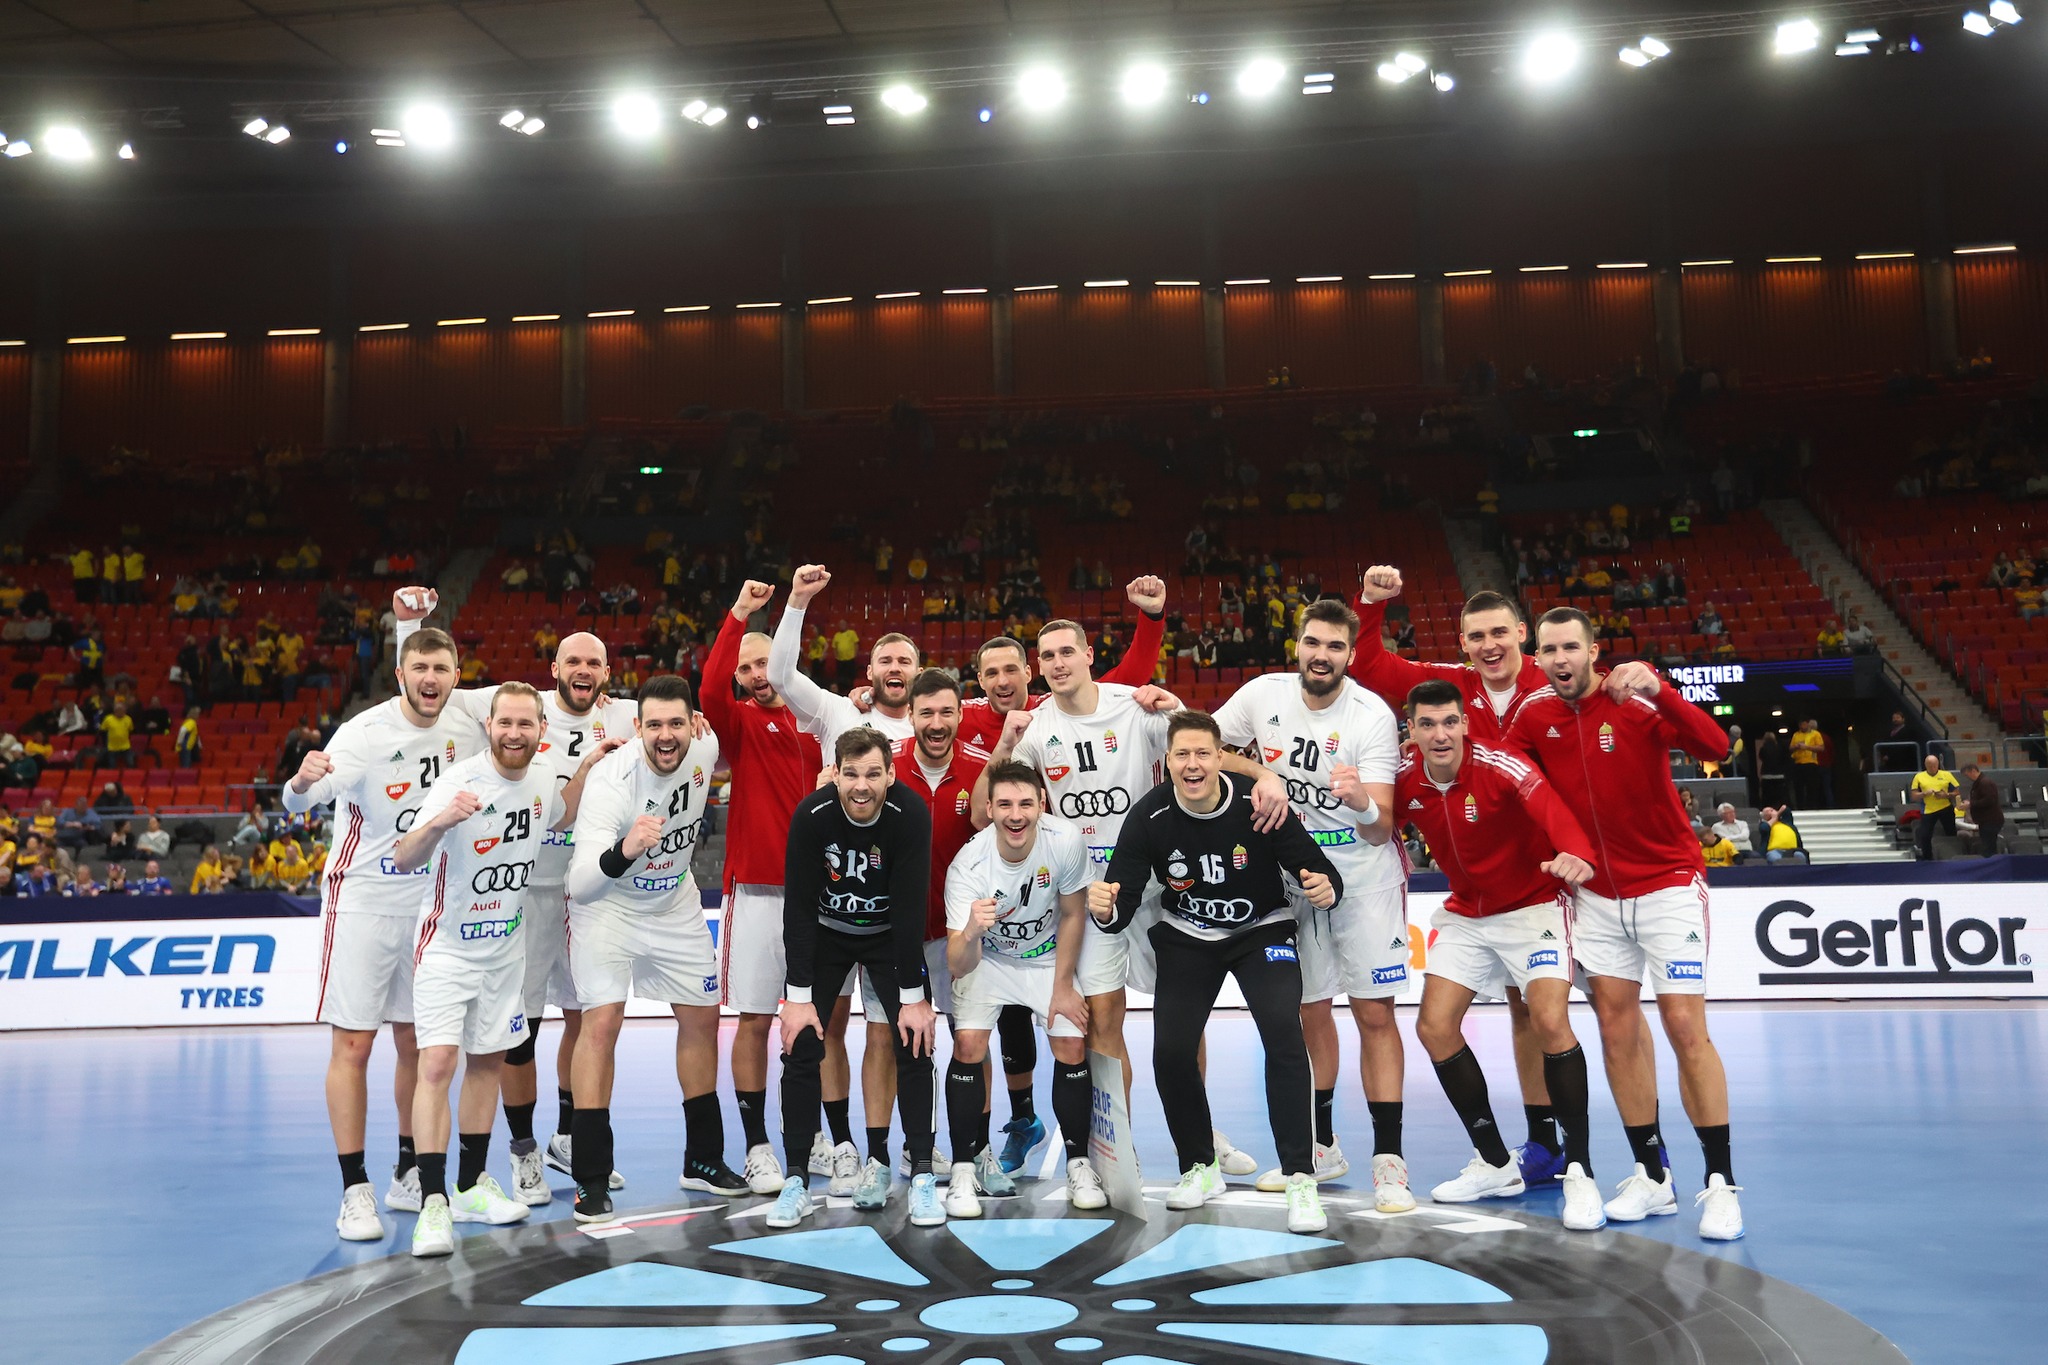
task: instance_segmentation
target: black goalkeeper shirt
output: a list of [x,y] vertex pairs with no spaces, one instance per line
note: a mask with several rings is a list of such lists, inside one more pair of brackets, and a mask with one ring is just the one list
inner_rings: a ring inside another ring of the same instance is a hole
[[[787,1000],[807,1003],[814,978],[814,952],[819,927],[854,936],[893,934],[899,982],[922,982],[925,969],[923,949],[931,865],[931,816],[923,800],[903,786],[891,786],[874,821],[861,826],[846,815],[833,786],[824,787],[799,802],[793,815],[786,850],[784,922]],[[925,991],[903,987],[902,1003],[922,1001]]]

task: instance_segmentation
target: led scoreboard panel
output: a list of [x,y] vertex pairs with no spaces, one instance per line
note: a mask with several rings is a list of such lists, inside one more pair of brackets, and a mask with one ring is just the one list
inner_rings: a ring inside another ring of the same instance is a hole
[[1780,707],[1789,702],[1820,700],[1851,700],[1872,695],[1878,680],[1879,664],[1874,655],[1790,660],[1736,661],[1673,666],[1664,673],[1688,700],[1704,707]]

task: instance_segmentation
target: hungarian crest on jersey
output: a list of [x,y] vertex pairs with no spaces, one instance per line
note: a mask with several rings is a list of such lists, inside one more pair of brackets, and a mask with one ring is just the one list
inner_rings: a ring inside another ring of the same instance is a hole
[[1464,817],[1468,823],[1477,823],[1479,816],[1478,804],[1475,797],[1468,793],[1464,800]]
[[1326,753],[1330,755],[1336,755],[1341,741],[1341,733],[1332,731],[1325,741],[1324,746]]
[[1598,744],[1603,753],[1613,753],[1615,746],[1615,732],[1612,724],[1603,722],[1598,731]]
[[1118,749],[1117,738],[1113,730],[1105,730],[1103,737],[1103,742],[1106,753],[1116,753]]
[[1232,853],[1232,862],[1234,870],[1244,870],[1248,864],[1248,853],[1244,845],[1240,844],[1234,847]]

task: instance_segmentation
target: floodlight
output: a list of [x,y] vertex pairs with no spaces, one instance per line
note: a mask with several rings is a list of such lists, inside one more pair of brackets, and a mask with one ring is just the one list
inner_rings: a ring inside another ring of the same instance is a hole
[[1068,91],[1067,81],[1060,72],[1048,66],[1033,66],[1023,71],[1018,80],[1017,91],[1026,108],[1042,111],[1049,110],[1064,102]]
[[929,100],[925,95],[906,84],[895,84],[884,89],[880,97],[883,104],[896,113],[907,116],[920,112],[928,106]]
[[1120,80],[1119,91],[1123,101],[1127,106],[1140,107],[1156,104],[1164,97],[1168,82],[1168,74],[1164,68],[1154,63],[1139,63],[1126,68]]
[[420,103],[408,107],[401,116],[400,127],[405,140],[411,145],[438,150],[452,146],[455,140],[455,125],[451,114],[445,106],[432,103]]
[[1240,72],[1237,81],[1237,87],[1240,93],[1255,98],[1261,98],[1272,93],[1286,74],[1285,67],[1277,60],[1267,56],[1251,60]]
[[1817,46],[1819,39],[1819,27],[1810,19],[1802,18],[1780,24],[1775,32],[1774,51],[1777,55],[1793,55],[1811,50]]
[[659,131],[662,123],[661,109],[651,96],[641,93],[629,93],[615,98],[611,110],[613,121],[620,132],[633,139],[642,140],[652,137]]

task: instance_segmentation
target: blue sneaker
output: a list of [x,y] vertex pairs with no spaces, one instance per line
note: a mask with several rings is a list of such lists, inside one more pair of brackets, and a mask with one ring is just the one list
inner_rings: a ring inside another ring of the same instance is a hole
[[1542,1144],[1531,1141],[1520,1145],[1513,1152],[1525,1186],[1532,1188],[1540,1185],[1558,1183],[1565,1173],[1567,1162],[1563,1152],[1553,1152]]
[[814,1211],[814,1205],[803,1176],[788,1177],[777,1199],[764,1220],[769,1228],[784,1229],[797,1226]]
[[925,1227],[942,1225],[948,1220],[935,1177],[930,1171],[915,1176],[911,1182],[909,1213],[910,1222],[915,1226]]
[[1032,1151],[1047,1139],[1047,1131],[1042,1121],[1035,1115],[1027,1120],[1014,1119],[1004,1126],[1005,1141],[999,1161],[1000,1169],[1007,1174],[1014,1175],[1026,1165]]

